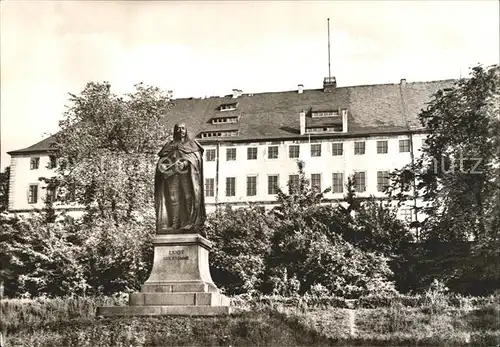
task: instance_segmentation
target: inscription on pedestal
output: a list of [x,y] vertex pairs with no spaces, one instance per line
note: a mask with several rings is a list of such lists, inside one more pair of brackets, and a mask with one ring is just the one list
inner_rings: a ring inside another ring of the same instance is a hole
[[184,250],[171,250],[167,253],[169,254],[162,259],[166,260],[189,260],[189,256],[184,254]]

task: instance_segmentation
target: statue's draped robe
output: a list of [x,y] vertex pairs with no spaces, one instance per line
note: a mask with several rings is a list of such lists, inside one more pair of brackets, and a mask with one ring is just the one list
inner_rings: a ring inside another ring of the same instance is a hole
[[[203,225],[206,216],[204,199],[203,178],[203,149],[197,141],[187,138],[186,143],[172,141],[166,144],[158,154],[160,157],[159,163],[163,157],[169,158],[172,164],[176,158],[188,162],[189,168],[182,170],[188,175],[192,196],[190,208],[186,209],[181,205],[181,211],[185,210],[190,211],[189,216],[182,216],[180,228],[183,230],[176,230],[172,228],[172,212],[169,200],[169,179],[156,166],[155,181],[155,199],[156,221],[156,229],[157,233],[195,233],[199,232]],[[184,196],[179,196],[181,204],[185,203]],[[178,194],[182,194],[179,190]]]

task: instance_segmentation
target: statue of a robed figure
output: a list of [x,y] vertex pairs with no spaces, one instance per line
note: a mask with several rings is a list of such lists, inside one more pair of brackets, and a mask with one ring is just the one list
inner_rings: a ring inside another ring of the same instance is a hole
[[212,280],[209,267],[209,252],[212,246],[211,242],[204,237],[203,226],[206,217],[204,200],[203,177],[203,148],[198,142],[190,138],[184,124],[178,124],[174,126],[173,138],[160,151],[155,177],[156,234],[153,240],[154,250],[153,266],[149,278],[142,286],[140,292],[129,294],[129,306],[98,307],[97,316],[162,315],[221,315],[230,314],[236,310],[230,306],[229,298],[222,294]]
[[191,139],[184,124],[176,124],[174,128],[172,140],[165,144],[158,154],[160,158],[156,167],[155,186],[156,230],[158,234],[197,233],[203,234],[202,227],[206,217],[203,184],[203,147],[195,140]]

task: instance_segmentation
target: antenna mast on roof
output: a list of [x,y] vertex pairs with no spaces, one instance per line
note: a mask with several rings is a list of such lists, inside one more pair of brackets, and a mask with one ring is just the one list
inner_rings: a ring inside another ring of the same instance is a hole
[[331,77],[330,58],[330,31],[329,18],[327,19],[328,33],[328,74],[329,80]]

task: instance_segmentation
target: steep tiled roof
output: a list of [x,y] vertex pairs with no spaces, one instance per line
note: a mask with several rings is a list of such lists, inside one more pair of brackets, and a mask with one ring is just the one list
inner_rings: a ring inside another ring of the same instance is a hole
[[[348,110],[348,135],[357,135],[403,131],[419,127],[417,116],[421,109],[425,108],[434,93],[440,89],[451,86],[455,80],[444,80],[440,81],[407,83],[403,85],[397,84],[389,84],[343,87],[337,87],[335,91],[326,93],[321,89],[305,90],[300,94],[296,91],[261,93],[250,95],[244,94],[237,98],[238,106],[235,112],[239,112],[239,122],[226,128],[238,128],[239,132],[238,137],[225,137],[224,141],[247,140],[258,140],[300,137],[299,124],[299,113],[303,110],[336,110],[344,108]],[[165,118],[165,126],[172,128],[176,122],[184,122],[192,134],[196,135],[203,131],[211,131],[224,128],[220,125],[210,124],[209,120],[221,114],[217,109],[222,104],[234,102],[232,97],[199,99],[194,98],[173,100],[174,106]],[[323,124],[334,124],[330,119],[306,119],[307,127],[317,122]],[[216,141],[212,137],[203,141]],[[334,136],[346,136],[338,133]],[[340,116],[338,125],[342,123]]]
[[[417,115],[431,99],[432,94],[439,90],[453,85],[454,80],[440,80],[442,81],[418,82],[401,84],[386,84],[342,87],[338,87],[333,91],[324,93],[322,89],[303,90],[300,94],[295,90],[293,91],[244,94],[235,99],[230,96],[205,98],[186,98],[173,100],[174,105],[164,117],[165,126],[171,128],[177,123],[182,122],[186,124],[190,133],[197,136],[201,131],[238,130],[238,136],[226,137],[220,140],[233,141],[300,138],[299,123],[299,113],[303,110],[338,110],[344,108],[348,110],[348,134],[335,133],[335,136],[366,135],[376,133],[386,133],[417,129],[419,125]],[[46,150],[50,148],[51,137],[29,147],[8,153],[17,154]],[[210,119],[226,116],[239,116],[239,122],[235,124],[211,124]],[[219,111],[220,104],[230,104],[238,102],[236,111]],[[334,124],[329,120],[310,119],[308,114],[306,121],[307,127],[317,122],[323,124]],[[215,138],[206,138],[203,142],[215,141]],[[338,125],[342,123],[340,116]]]
[[54,141],[54,136],[51,136],[31,146],[21,149],[8,152],[9,155],[22,154],[26,154],[43,152],[47,152],[51,147],[51,145]]

